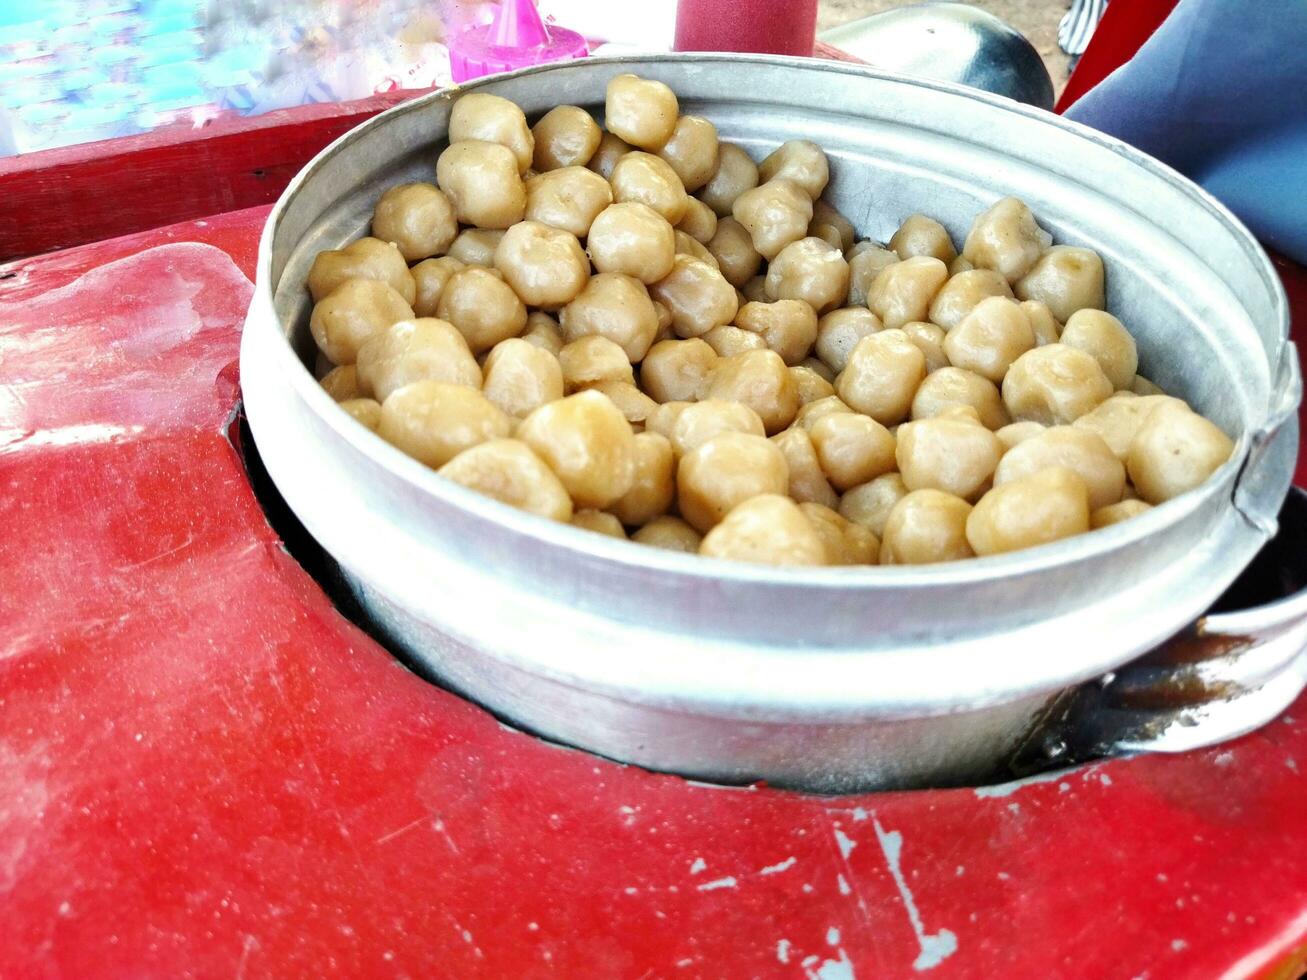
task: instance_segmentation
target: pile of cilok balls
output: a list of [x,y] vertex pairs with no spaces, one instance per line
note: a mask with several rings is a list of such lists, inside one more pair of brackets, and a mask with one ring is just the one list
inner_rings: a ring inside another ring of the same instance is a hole
[[886,245],[857,240],[851,222],[819,199],[828,181],[828,159],[813,142],[791,140],[757,164],[702,117],[683,116],[668,85],[627,74],[612,79],[606,93],[605,131],[579,106],[558,106],[530,126],[518,105],[490,94],[465,94],[454,104],[435,182],[393,186],[377,202],[370,236],[317,256],[310,273],[313,336],[331,368],[320,383],[356,420],[444,477],[531,513],[644,544],[736,560],[794,565],[933,563],[1014,551],[1118,523],[1203,483],[1230,455],[1233,443],[1218,427],[1137,374],[1136,342],[1104,305],[1104,269],[1096,252],[1052,243],[1023,202],[1006,197],[975,218],[960,255],[941,224],[919,213],[908,217]]

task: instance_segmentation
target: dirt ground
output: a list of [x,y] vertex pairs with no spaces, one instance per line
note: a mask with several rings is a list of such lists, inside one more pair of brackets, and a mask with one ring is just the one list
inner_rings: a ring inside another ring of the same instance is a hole
[[[1049,70],[1056,91],[1060,94],[1067,78],[1067,57],[1057,46],[1056,34],[1059,21],[1069,7],[1069,0],[975,0],[972,4],[996,15],[1025,35],[1037,49]],[[819,0],[818,32],[855,19],[896,7],[905,5],[908,0]]]

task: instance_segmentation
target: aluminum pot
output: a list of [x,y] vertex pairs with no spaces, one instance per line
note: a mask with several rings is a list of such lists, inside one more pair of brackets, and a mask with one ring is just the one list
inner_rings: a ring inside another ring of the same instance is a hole
[[[1286,302],[1269,262],[1247,230],[1203,191],[1159,163],[1108,137],[1033,109],[969,89],[828,62],[736,55],[675,55],[571,62],[495,77],[404,104],[363,124],[324,150],[291,183],[269,217],[259,249],[257,284],[242,343],[242,381],[251,430],[273,482],[312,535],[335,557],[364,607],[391,641],[436,678],[531,731],[620,760],[709,780],[755,781],[826,791],[957,783],[984,777],[1013,752],[1070,688],[1120,666],[1189,624],[1216,599],[1273,533],[1297,448],[1298,360],[1287,338]],[[461,91],[491,92],[515,100],[532,119],[557,104],[579,104],[601,116],[606,82],[624,70],[663,80],[677,90],[684,111],[709,116],[723,134],[759,157],[787,138],[813,138],[828,150],[833,174],[827,197],[868,237],[883,240],[913,211],[935,215],[960,241],[975,214],[1005,194],[1022,196],[1057,241],[1092,246],[1106,261],[1109,308],[1120,313],[1137,337],[1143,371],[1237,436],[1236,454],[1204,486],[1125,524],[1029,551],[938,566],[794,570],[712,561],[643,547],[541,520],[449,483],[367,431],[338,409],[313,379],[305,276],[315,254],[364,234],[376,199],[392,183],[432,178],[453,102]]]

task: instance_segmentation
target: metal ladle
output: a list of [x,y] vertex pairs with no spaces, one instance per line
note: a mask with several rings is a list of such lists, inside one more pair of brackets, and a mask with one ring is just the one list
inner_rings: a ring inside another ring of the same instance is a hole
[[823,32],[818,39],[875,67],[924,78],[962,84],[1048,110],[1054,106],[1054,85],[1036,49],[1022,34],[996,16],[968,4],[953,2],[925,2],[872,15]]

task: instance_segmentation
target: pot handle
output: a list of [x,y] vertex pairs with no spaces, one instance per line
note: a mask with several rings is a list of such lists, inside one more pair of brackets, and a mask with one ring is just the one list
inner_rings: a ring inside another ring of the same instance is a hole
[[[1179,752],[1223,742],[1264,726],[1289,706],[1307,686],[1307,491],[1292,487],[1279,514],[1279,530],[1210,612],[1155,650],[1098,680],[1078,687],[1053,710],[1018,766],[1022,771],[1139,751]],[[1043,756],[1041,767],[1032,756]]]
[[[1286,341],[1282,349],[1273,389],[1271,410],[1266,423],[1251,436],[1249,453],[1235,482],[1232,502],[1242,517],[1266,539],[1276,533],[1275,509],[1280,501],[1279,494],[1286,480],[1284,470],[1292,471],[1298,448],[1296,416],[1304,392],[1297,346],[1291,341]],[[1282,457],[1275,466],[1277,452]]]

